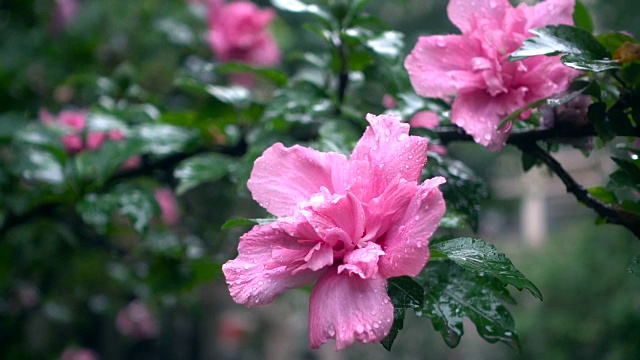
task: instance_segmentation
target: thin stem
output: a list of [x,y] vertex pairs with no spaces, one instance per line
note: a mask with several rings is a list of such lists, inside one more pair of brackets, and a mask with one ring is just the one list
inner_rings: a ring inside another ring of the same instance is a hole
[[609,223],[624,226],[634,234],[640,240],[640,216],[629,212],[615,205],[607,204],[602,202],[592,195],[583,187],[575,181],[571,175],[563,168],[561,164],[534,142],[528,143],[520,143],[516,145],[521,151],[539,160],[546,165],[559,177],[566,187],[568,193],[572,193],[577,200],[595,211],[601,217]]

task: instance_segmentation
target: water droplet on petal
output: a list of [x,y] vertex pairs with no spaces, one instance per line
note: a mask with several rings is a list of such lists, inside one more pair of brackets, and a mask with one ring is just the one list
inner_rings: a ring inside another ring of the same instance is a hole
[[370,313],[372,315],[376,315],[376,311],[375,310],[371,310]]
[[420,219],[419,215],[416,215],[415,218],[416,222],[417,221]]
[[391,322],[391,318],[389,317],[388,317],[385,319],[387,323],[390,323]]
[[401,142],[407,139],[408,137],[408,135],[403,133],[404,134],[401,134],[397,137],[397,141]]
[[250,264],[245,264],[244,267],[245,270],[248,270],[250,266],[248,265]]
[[265,283],[263,281],[259,281],[258,284],[258,285],[262,285]]
[[374,323],[373,327],[377,329],[379,328],[379,324],[378,323]]
[[335,336],[335,330],[333,326],[334,325],[330,325],[328,329],[327,330],[328,335],[331,337]]

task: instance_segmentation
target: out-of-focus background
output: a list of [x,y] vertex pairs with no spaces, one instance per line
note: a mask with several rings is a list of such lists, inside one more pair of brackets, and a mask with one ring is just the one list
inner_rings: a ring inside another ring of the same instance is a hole
[[[331,342],[319,350],[309,350],[307,327],[308,292],[301,290],[288,291],[266,307],[251,309],[232,303],[220,272],[210,281],[174,296],[170,276],[162,275],[152,290],[141,288],[135,295],[166,288],[169,295],[156,297],[152,305],[129,308],[132,318],[149,320],[142,336],[125,336],[126,320],[117,319],[134,295],[125,293],[123,284],[139,278],[176,270],[180,255],[171,254],[172,238],[159,236],[147,251],[160,254],[157,262],[136,268],[117,254],[91,249],[76,254],[63,233],[51,233],[44,222],[39,233],[29,235],[30,246],[19,248],[35,260],[26,264],[15,264],[12,243],[19,235],[0,242],[0,353],[9,358],[58,358],[67,344],[91,348],[105,359],[424,359],[637,359],[640,355],[640,275],[628,272],[632,259],[640,253],[640,242],[619,226],[596,225],[596,216],[566,193],[562,183],[540,167],[523,174],[519,153],[513,149],[493,154],[474,144],[451,144],[449,153],[464,160],[491,185],[491,200],[484,203],[477,237],[496,244],[543,293],[542,303],[526,293],[512,292],[519,304],[511,307],[523,349],[519,353],[502,344],[488,344],[476,334],[472,323],[468,323],[460,346],[449,349],[427,319],[410,315],[390,354],[379,344],[357,344],[337,354]],[[67,102],[86,108],[96,101],[107,101],[109,91],[126,88],[140,98],[162,98],[178,107],[187,104],[181,96],[172,94],[172,75],[190,61],[214,58],[203,39],[207,20],[196,3],[178,0],[79,0],[70,17],[55,13],[57,0],[0,0],[0,111],[29,112],[35,119],[39,108],[60,108]],[[241,229],[219,231],[224,220],[234,217],[259,217],[265,215],[244,190],[239,192],[228,179],[194,189],[180,198],[183,222],[198,230],[184,252],[195,254],[205,249],[220,262],[233,257]],[[456,32],[446,17],[446,0],[402,0],[394,1],[372,1],[367,9],[406,34],[407,53],[420,35]],[[594,19],[596,34],[621,29],[640,36],[640,2],[625,0],[584,0]],[[604,184],[613,164],[604,150],[586,157],[578,150],[567,147],[556,156],[584,186]],[[317,42],[311,33],[300,26],[305,18],[280,12],[272,30],[284,52],[300,47],[313,47]],[[88,85],[103,75],[122,83],[115,85],[105,80],[103,90]],[[134,241],[125,235],[119,239],[121,246]],[[51,268],[63,276],[49,278]],[[268,1],[255,1],[262,6],[269,6]],[[141,86],[125,87],[129,81]]]

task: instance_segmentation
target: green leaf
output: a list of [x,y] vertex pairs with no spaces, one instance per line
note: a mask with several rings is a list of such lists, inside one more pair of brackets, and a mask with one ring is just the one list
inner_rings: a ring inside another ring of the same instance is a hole
[[608,204],[618,204],[618,200],[614,192],[612,192],[601,186],[595,186],[597,187],[592,187],[588,189],[588,192],[596,198],[601,201]]
[[239,218],[231,219],[227,221],[222,225],[221,230],[225,230],[236,227],[252,226],[257,225],[263,226],[271,223],[277,220],[275,218],[265,218],[257,219]]
[[390,351],[393,344],[398,333],[403,327],[406,309],[419,309],[423,306],[424,294],[424,290],[421,285],[409,277],[405,276],[388,279],[387,290],[394,307],[394,318],[392,327],[389,334],[380,342],[385,348]]
[[49,184],[60,184],[64,183],[65,179],[63,168],[58,159],[54,156],[52,152],[41,149],[33,148],[26,148],[18,153],[18,160],[16,166],[13,170],[17,175],[27,180],[36,181]]
[[468,271],[451,261],[433,261],[428,263],[416,280],[425,290],[424,306],[415,313],[419,316],[426,316],[430,318],[435,329],[441,333],[446,344],[451,347],[457,346],[464,332],[463,325],[463,317],[468,317],[475,325],[479,335],[491,343],[500,341],[515,349],[519,349],[519,342],[513,318],[507,309],[499,299],[509,297],[508,293],[499,280],[489,276],[481,276]]
[[10,141],[19,129],[26,125],[26,120],[25,122],[24,116],[19,113],[15,112],[11,112],[0,114],[0,142],[6,142]]
[[192,290],[201,285],[209,283],[222,274],[222,265],[212,260],[207,258],[203,258],[190,262],[189,266],[191,274],[191,281],[184,286],[184,290],[188,291]]
[[274,97],[265,110],[263,116],[263,120],[270,120],[281,119],[287,122],[304,123],[309,123],[321,117],[326,116],[332,113],[334,109],[333,104],[324,90],[311,82],[304,82],[296,83],[288,87],[277,90]]
[[640,184],[640,159],[625,159],[614,157],[611,159],[619,166],[621,170],[625,172],[630,179],[632,183],[636,184]]
[[613,139],[615,135],[609,127],[607,119],[606,110],[606,104],[603,102],[597,102],[590,105],[588,111],[588,117],[589,121],[593,124],[596,131],[598,135],[603,142],[607,142]]
[[89,193],[85,195],[83,199],[79,201],[76,207],[81,216],[86,223],[92,225],[98,232],[103,234],[107,231],[114,211],[129,218],[134,229],[141,233],[145,231],[149,222],[159,211],[157,204],[152,194],[145,191],[127,186],[122,186],[104,194]]
[[144,143],[143,152],[158,155],[167,155],[173,153],[185,151],[192,143],[198,139],[198,132],[191,129],[186,129],[181,127],[164,124],[144,124],[135,129],[132,138],[139,139]]
[[531,292],[538,299],[542,300],[542,295],[539,289],[519,271],[515,267],[509,259],[492,245],[482,240],[470,238],[458,238],[432,245],[432,248],[446,255],[451,260],[465,269],[481,276],[490,275],[501,281],[505,286],[508,284],[513,286],[520,290],[525,288]]
[[543,55],[552,56],[563,54],[561,61],[566,65],[575,69],[582,70],[587,70],[596,72],[619,68],[620,64],[610,59],[610,53],[586,30],[566,25],[552,25],[530,30],[530,32],[537,36],[526,39],[521,47],[510,55],[509,60],[514,61],[521,60],[533,56]]
[[138,189],[123,189],[116,194],[117,207],[117,211],[121,214],[128,217],[132,222],[133,228],[140,233],[145,231],[149,222],[151,221],[152,217],[158,213],[158,207],[153,195]]
[[217,181],[229,173],[229,166],[233,163],[233,159],[228,156],[216,153],[208,153],[193,156],[179,163],[174,172],[174,177],[178,179],[179,183],[176,190],[177,195],[181,195],[203,183]]
[[573,16],[574,24],[578,27],[584,29],[589,32],[593,32],[593,21],[587,7],[583,3],[583,2],[578,0],[576,2]]
[[527,172],[528,171],[535,166],[541,162],[536,158],[527,153],[523,152],[522,151],[521,158],[523,171]]
[[629,35],[618,32],[611,32],[613,33],[608,33],[597,35],[596,38],[600,44],[604,46],[610,53],[613,53],[619,48],[626,42],[636,43],[638,41]]
[[638,277],[640,277],[640,255],[638,255],[633,258],[629,267],[628,270],[629,273],[634,275]]
[[430,158],[424,171],[426,177],[441,176],[446,178],[447,182],[440,186],[447,204],[447,211],[456,211],[456,214],[464,216],[466,224],[474,231],[477,231],[480,206],[480,202],[488,197],[488,190],[486,185],[483,180],[476,176],[472,170],[460,161],[445,157],[435,155]]
[[84,151],[76,155],[72,159],[72,163],[74,174],[78,179],[92,182],[94,186],[100,186],[106,182],[110,176],[120,169],[125,162],[135,156],[141,153],[144,145],[141,140],[133,138],[134,139],[126,139],[122,141],[112,141],[104,142],[99,149],[88,151]]
[[327,27],[331,27],[331,25],[336,23],[336,20],[330,12],[323,8],[315,4],[307,4],[301,1],[297,0],[271,0],[272,5],[276,8],[285,11],[297,13],[306,13],[312,15],[323,22]]
[[438,226],[440,228],[456,229],[460,229],[464,228],[468,226],[467,221],[467,217],[463,214],[457,211],[451,209],[447,209]]
[[385,31],[368,39],[365,44],[369,48],[377,55],[389,61],[393,62],[399,59],[400,56],[403,55],[404,43],[404,36],[402,33],[395,31]]
[[[234,62],[230,62],[223,64],[219,65],[216,69],[222,73],[250,73],[267,79],[271,81],[278,86],[285,86],[287,79],[287,75],[283,72],[275,69],[258,67],[250,65],[244,63]],[[248,101],[248,98],[239,99],[243,101]],[[229,99],[228,95],[226,98]]]

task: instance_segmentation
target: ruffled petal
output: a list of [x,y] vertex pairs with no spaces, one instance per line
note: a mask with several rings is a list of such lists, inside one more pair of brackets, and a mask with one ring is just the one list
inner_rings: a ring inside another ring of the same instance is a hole
[[343,259],[344,263],[338,266],[338,272],[339,274],[344,272],[350,275],[357,275],[364,279],[372,278],[378,274],[378,263],[379,257],[385,254],[377,243],[372,242],[368,242],[366,247],[357,249],[348,253]]
[[336,273],[335,268],[329,268],[313,287],[310,299],[309,321],[310,343],[310,348],[317,348],[332,338],[336,338],[336,350],[340,350],[350,345],[356,340],[364,343],[381,341],[389,332],[393,321],[393,307],[387,294],[385,278],[378,278],[362,279],[358,276],[351,276]]
[[228,261],[222,267],[230,293],[235,302],[249,306],[257,306],[269,303],[280,293],[290,288],[301,287],[314,281],[320,274],[307,268],[304,256],[309,253],[315,243],[298,241],[302,239],[290,235],[278,226],[279,220],[271,224],[263,226],[255,226],[252,230],[241,237],[238,249],[239,254],[236,259]]
[[429,256],[428,241],[437,228],[440,221],[445,211],[445,205],[442,194],[438,188],[446,180],[441,177],[435,177],[424,182],[409,204],[401,220],[389,230],[382,244],[382,248],[386,255],[380,256],[379,267],[380,274],[386,278],[406,275],[415,276],[420,272],[425,265]]
[[466,36],[454,35],[436,35],[420,37],[412,51],[405,61],[405,67],[408,72],[414,90],[421,96],[443,98],[453,94],[458,90],[469,88],[480,88],[484,86],[484,81],[480,73],[474,71],[471,59],[482,55],[482,49],[479,42]]
[[556,25],[560,24],[573,25],[573,15],[575,7],[575,0],[547,0],[532,6],[528,6],[525,4],[521,4],[518,6],[518,10],[522,10],[527,18],[527,30],[542,27],[549,25]]
[[508,0],[451,0],[447,8],[449,19],[464,33],[472,32],[481,28],[500,28],[507,13],[513,10],[513,7]]
[[313,194],[320,192],[323,187],[327,188],[333,194],[334,188],[332,184],[332,168],[347,167],[347,160],[345,156],[337,153],[326,153],[300,146],[286,147],[280,143],[276,143],[265,151],[263,155],[256,160],[248,183],[248,187],[254,199],[271,213],[278,216],[289,216],[293,214],[299,203],[309,200]]
[[[355,186],[363,189],[362,201],[367,202],[372,198],[379,196],[397,176],[409,181],[417,181],[427,160],[426,151],[428,140],[417,136],[409,136],[410,125],[401,122],[398,117],[391,115],[384,115],[376,116],[368,113],[367,118],[370,124],[362,137],[358,142],[351,155],[352,167],[360,167],[364,164],[368,168],[355,170],[357,181],[367,183]],[[369,174],[364,174],[365,170]]]
[[523,99],[515,103],[513,94],[502,95],[502,99],[499,97],[493,97],[484,90],[475,90],[477,91],[460,92],[454,101],[452,106],[451,119],[453,123],[463,128],[469,134],[473,136],[474,141],[486,147],[492,151],[500,150],[504,145],[509,134],[506,132],[498,132],[498,127],[503,118],[511,113],[508,109],[512,108],[515,110],[522,106],[526,105]]

